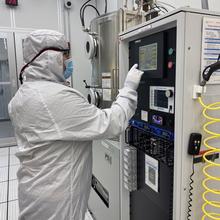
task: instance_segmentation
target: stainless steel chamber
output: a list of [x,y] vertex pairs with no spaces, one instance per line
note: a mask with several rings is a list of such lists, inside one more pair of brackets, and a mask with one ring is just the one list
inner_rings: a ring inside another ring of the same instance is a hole
[[91,85],[87,86],[89,90],[88,98],[89,102],[101,108],[106,108],[110,107],[112,103],[115,99],[118,93],[119,83],[119,63],[118,59],[119,55],[119,43],[118,34],[123,31],[129,27],[140,23],[143,21],[143,17],[135,12],[126,11],[121,9],[120,10],[110,13],[103,15],[92,20],[90,24],[90,30],[86,38],[85,45],[85,49],[87,57],[91,60],[92,68]]

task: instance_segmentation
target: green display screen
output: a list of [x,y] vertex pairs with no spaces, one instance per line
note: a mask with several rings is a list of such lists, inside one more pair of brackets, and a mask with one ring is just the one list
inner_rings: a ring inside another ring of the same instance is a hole
[[152,43],[154,44],[151,44],[139,47],[139,69],[143,71],[146,71],[157,70],[157,66],[158,48],[157,50],[158,46],[157,43]]

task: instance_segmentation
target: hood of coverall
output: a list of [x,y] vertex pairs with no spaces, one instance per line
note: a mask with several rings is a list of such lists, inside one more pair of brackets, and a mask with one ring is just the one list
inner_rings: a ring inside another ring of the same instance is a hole
[[[23,76],[26,81],[36,81],[40,80],[56,82],[64,82],[65,80],[63,74],[64,70],[63,63],[63,53],[51,50],[49,50],[44,52],[33,61],[24,71]],[[25,63],[27,63],[42,50],[49,47],[54,47],[65,50],[69,48],[66,40],[65,39],[64,35],[56,31],[50,30],[36,30],[29,34],[24,41],[24,59]]]

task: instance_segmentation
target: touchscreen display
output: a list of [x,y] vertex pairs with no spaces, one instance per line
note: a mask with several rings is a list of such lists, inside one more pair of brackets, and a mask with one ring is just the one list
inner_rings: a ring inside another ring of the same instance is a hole
[[143,71],[157,70],[157,65],[158,49],[157,50],[158,46],[157,43],[152,43],[154,44],[151,44],[139,47],[139,69]]

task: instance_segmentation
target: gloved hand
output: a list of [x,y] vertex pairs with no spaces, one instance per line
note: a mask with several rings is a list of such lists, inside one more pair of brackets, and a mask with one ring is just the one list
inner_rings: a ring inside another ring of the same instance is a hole
[[142,76],[144,72],[138,69],[137,70],[138,64],[134,64],[130,70],[129,71],[126,78],[124,83],[124,87],[127,87],[134,90],[137,90],[138,87]]

